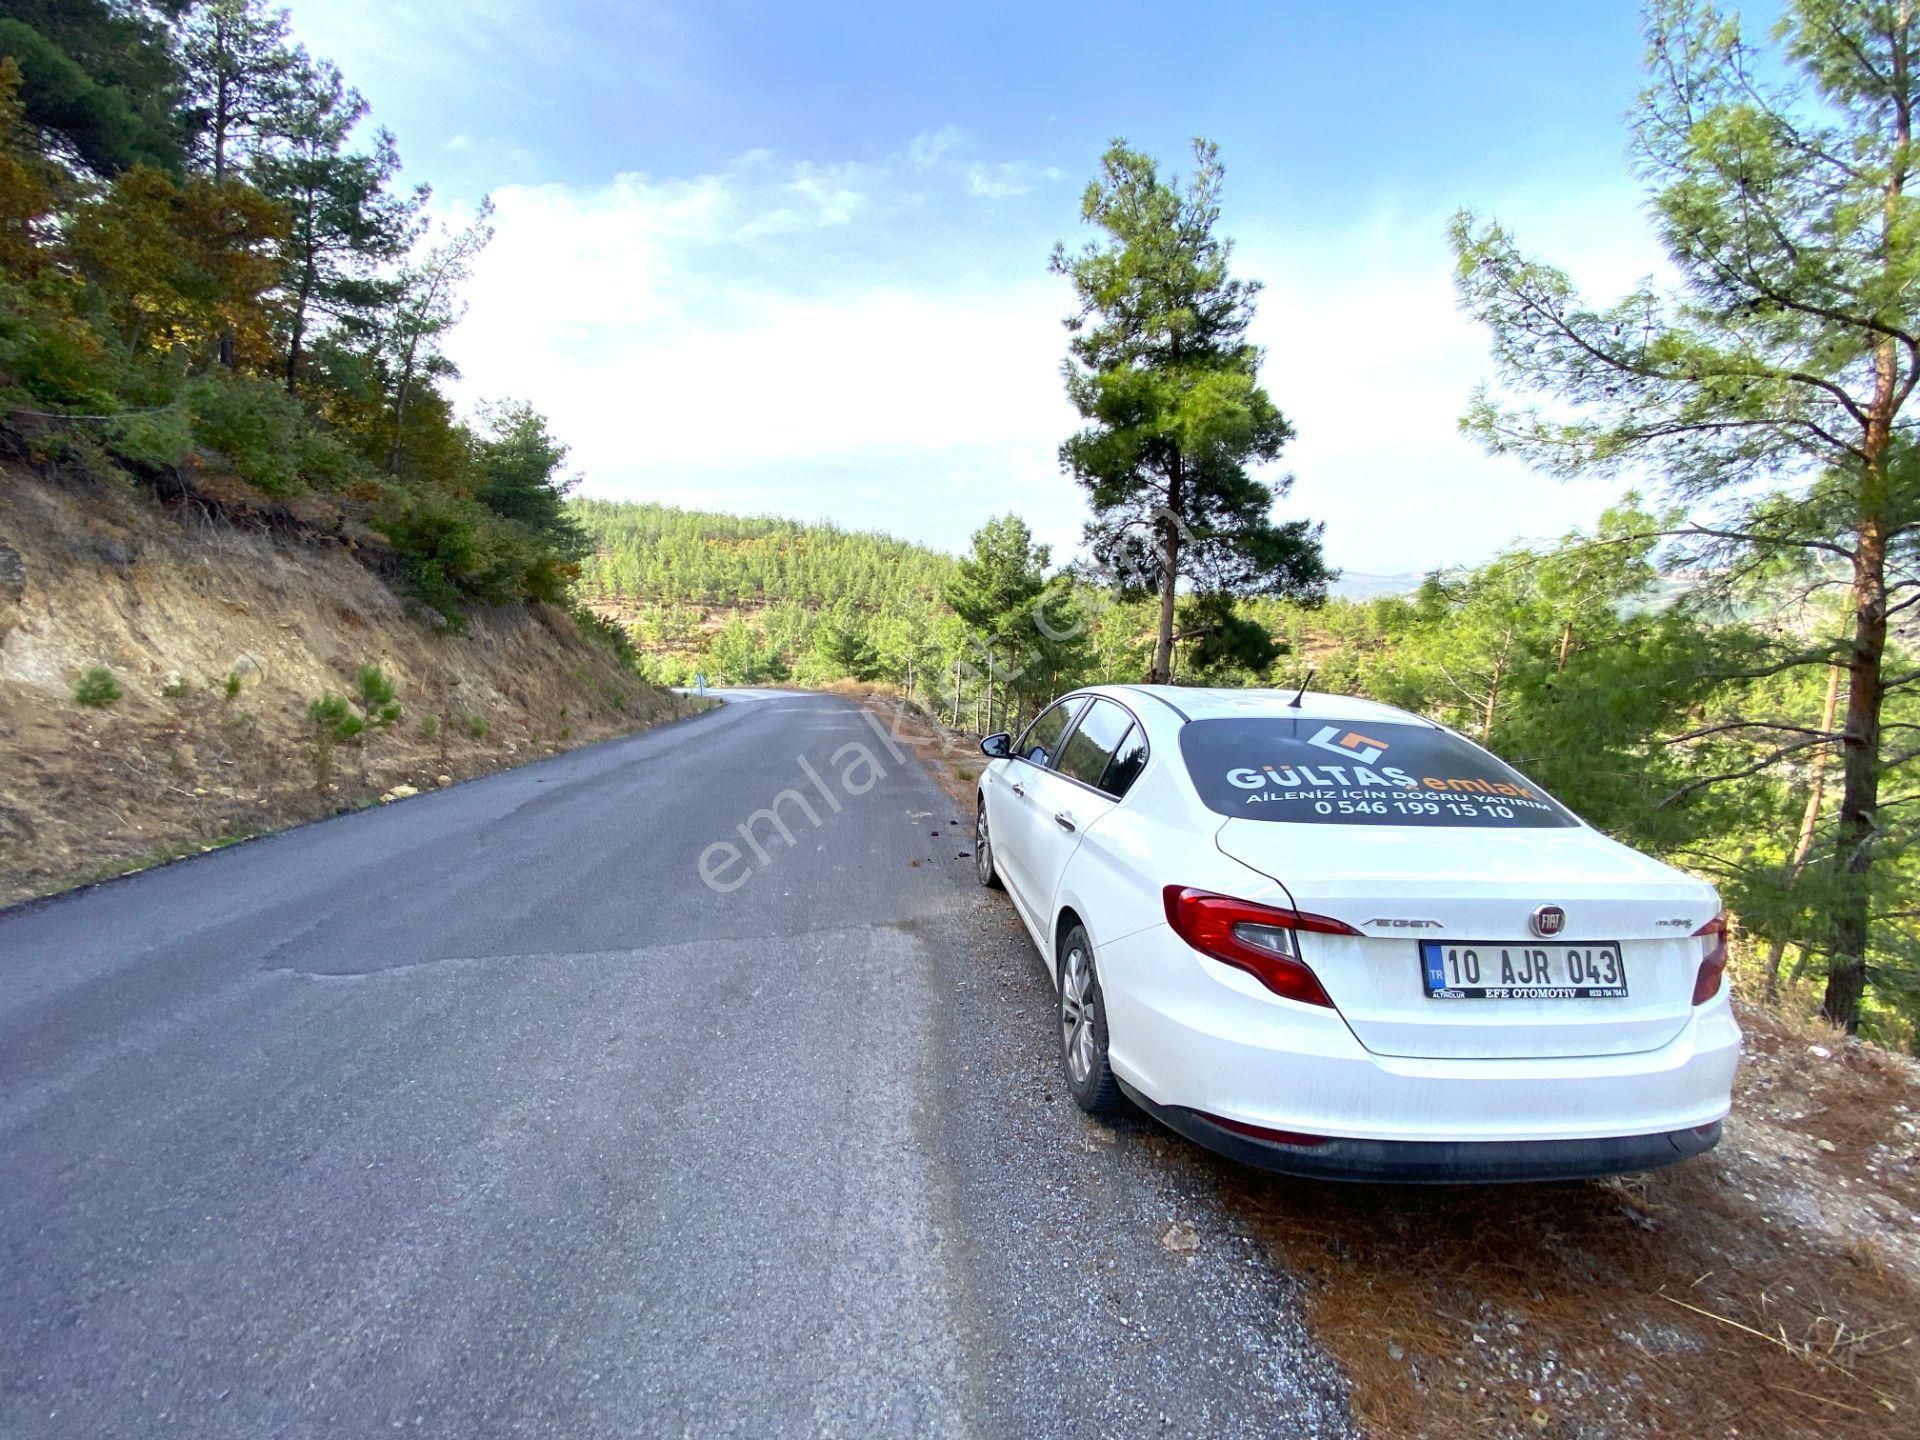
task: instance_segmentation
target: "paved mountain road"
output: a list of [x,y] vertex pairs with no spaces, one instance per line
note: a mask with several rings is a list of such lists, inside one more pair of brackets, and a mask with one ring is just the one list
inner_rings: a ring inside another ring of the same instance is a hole
[[[1221,1204],[1208,1161],[1138,1118],[1107,1128],[1081,1118],[1057,1081],[1049,986],[1006,901],[971,880],[970,819],[844,699],[756,692],[703,717],[0,915],[0,1435],[79,1437],[837,1435],[1338,1435],[1348,1428],[1337,1378],[1302,1333],[1295,1290]],[[762,816],[757,855],[734,828],[790,786],[809,799],[820,823],[784,800],[792,845]],[[698,878],[702,850],[721,840],[738,848],[721,893]],[[1203,1243],[1190,1258],[1160,1244],[1174,1221],[1196,1225]]]

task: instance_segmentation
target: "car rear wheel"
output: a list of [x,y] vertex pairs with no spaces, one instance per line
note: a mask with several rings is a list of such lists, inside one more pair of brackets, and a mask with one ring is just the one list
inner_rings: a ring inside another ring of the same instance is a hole
[[1084,928],[1077,924],[1068,931],[1061,944],[1059,1006],[1062,1054],[1068,1087],[1076,1103],[1089,1114],[1110,1115],[1119,1107],[1120,1091],[1108,1063],[1108,1030],[1105,1009],[1090,942]]
[[984,796],[979,796],[976,805],[976,825],[974,845],[974,855],[976,862],[976,876],[981,886],[989,888],[1000,888],[1000,882],[995,871]]

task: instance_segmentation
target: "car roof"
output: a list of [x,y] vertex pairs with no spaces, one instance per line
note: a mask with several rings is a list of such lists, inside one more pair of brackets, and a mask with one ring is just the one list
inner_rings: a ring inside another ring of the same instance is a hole
[[1317,717],[1336,720],[1396,722],[1438,728],[1429,720],[1397,708],[1355,697],[1308,691],[1301,694],[1299,708],[1293,706],[1294,688],[1249,688],[1195,687],[1138,684],[1086,686],[1086,693],[1105,694],[1136,706],[1143,696],[1157,699],[1184,719],[1230,718],[1265,715],[1281,718]]

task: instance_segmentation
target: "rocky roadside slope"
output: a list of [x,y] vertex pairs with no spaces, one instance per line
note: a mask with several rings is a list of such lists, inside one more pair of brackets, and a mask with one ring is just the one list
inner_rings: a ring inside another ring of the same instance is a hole
[[[642,681],[555,606],[518,605],[476,610],[464,636],[432,626],[360,557],[350,539],[301,526],[296,517],[210,502],[205,490],[164,501],[134,480],[0,463],[0,905],[8,903],[648,726],[686,713],[689,702]],[[400,715],[342,746],[321,743],[307,707],[323,695],[351,696],[360,667],[373,664],[392,680]]]

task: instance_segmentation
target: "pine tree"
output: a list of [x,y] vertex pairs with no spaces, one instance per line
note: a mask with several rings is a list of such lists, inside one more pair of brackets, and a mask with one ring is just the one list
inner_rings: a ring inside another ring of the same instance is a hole
[[1011,688],[1020,678],[1023,658],[1034,633],[1031,612],[1046,586],[1044,571],[1050,557],[1049,547],[1034,544],[1029,526],[1010,513],[984,524],[972,537],[972,553],[960,560],[944,591],[947,602],[970,628],[982,659],[991,713],[993,687]]
[[480,253],[492,239],[493,203],[485,198],[471,224],[447,237],[402,277],[401,300],[392,324],[384,335],[387,367],[391,378],[391,436],[385,462],[387,472],[397,471],[406,434],[409,407],[415,399],[420,379],[450,377],[456,372],[439,349],[439,341],[459,319],[464,309],[458,293]]
[[217,185],[240,172],[254,150],[286,135],[307,68],[304,55],[290,43],[287,10],[269,8],[260,0],[197,0],[183,15],[179,53],[186,72],[187,97],[199,121],[196,154]]
[[[179,54],[185,67],[188,97],[196,107],[200,124],[197,151],[217,191],[238,175],[249,157],[289,131],[296,99],[309,75],[307,57],[288,42],[288,15],[284,9],[270,10],[259,0],[201,0],[184,14]],[[218,338],[219,361],[230,369],[236,364],[235,333],[226,330]]]
[[579,484],[580,476],[561,473],[569,451],[551,433],[546,418],[525,401],[483,405],[480,418],[485,433],[474,443],[473,456],[480,483],[475,497],[491,510],[530,529],[550,544],[564,559],[576,559],[586,554],[591,544],[564,505],[566,495]]
[[1648,282],[1608,308],[1588,307],[1562,271],[1524,256],[1507,230],[1463,213],[1453,225],[1462,305],[1488,327],[1502,380],[1557,402],[1551,414],[1480,396],[1466,422],[1493,452],[1523,455],[1562,475],[1645,469],[1664,476],[1678,501],[1712,507],[1695,532],[1702,562],[1731,571],[1793,555],[1838,564],[1852,589],[1852,631],[1843,647],[1799,644],[1772,661],[1778,668],[1845,666],[1847,687],[1841,727],[1817,731],[1760,714],[1746,717],[1751,733],[1770,736],[1769,748],[1722,777],[1739,783],[1771,765],[1800,766],[1816,748],[1838,752],[1843,776],[1819,901],[1829,962],[1825,1014],[1851,1029],[1859,1019],[1876,906],[1876,866],[1899,848],[1893,837],[1905,814],[1881,815],[1881,780],[1920,752],[1885,733],[1882,714],[1890,694],[1920,681],[1920,673],[1888,667],[1889,616],[1920,600],[1920,480],[1907,409],[1920,375],[1920,212],[1914,192],[1914,115],[1920,108],[1920,20],[1911,4],[1792,0],[1774,32],[1778,54],[1756,51],[1738,21],[1697,0],[1660,0],[1649,8],[1649,84],[1634,115],[1635,145],[1658,231],[1682,284],[1670,294]]
[[405,256],[419,234],[420,213],[429,193],[424,185],[403,196],[390,190],[401,164],[392,136],[384,130],[376,131],[370,151],[350,153],[349,138],[368,110],[362,96],[346,86],[336,66],[323,62],[314,67],[288,107],[285,144],[257,155],[249,171],[254,185],[288,211],[289,233],[285,248],[285,378],[288,394],[297,394],[311,332],[324,325],[348,344],[367,344],[398,297],[399,285],[385,273]]
[[1160,178],[1154,159],[1115,140],[1082,200],[1082,218],[1108,236],[1071,256],[1057,245],[1050,266],[1071,281],[1079,305],[1069,320],[1068,395],[1088,426],[1061,446],[1061,463],[1086,488],[1095,517],[1086,534],[1096,556],[1124,586],[1153,589],[1159,596],[1158,638],[1149,678],[1160,684],[1171,680],[1177,590],[1183,576],[1204,592],[1286,594],[1317,601],[1331,578],[1320,551],[1320,527],[1301,520],[1275,523],[1271,507],[1292,485],[1287,477],[1272,485],[1253,478],[1248,465],[1274,460],[1294,432],[1256,379],[1261,352],[1246,340],[1260,286],[1230,274],[1231,242],[1217,235],[1222,171],[1214,144],[1194,141],[1195,172],[1184,187]]
[[26,127],[38,134],[42,153],[104,179],[139,164],[177,174],[181,167],[188,124],[177,109],[183,78],[163,24],[145,8],[96,0],[10,0],[0,21],[0,56],[14,60],[20,74],[18,97]]

